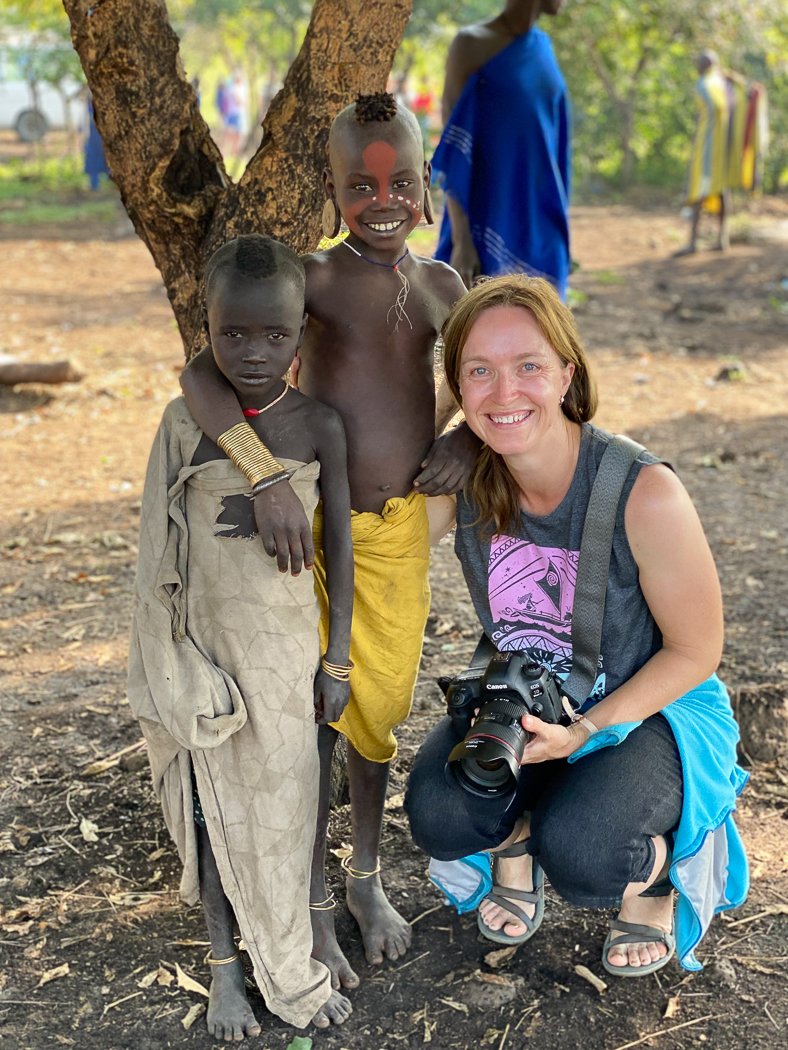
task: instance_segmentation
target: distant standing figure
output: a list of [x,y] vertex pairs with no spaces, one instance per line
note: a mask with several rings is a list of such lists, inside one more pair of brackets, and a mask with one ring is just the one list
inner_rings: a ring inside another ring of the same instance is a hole
[[460,30],[449,50],[443,97],[444,132],[432,161],[437,180],[446,193],[446,209],[435,258],[450,262],[469,287],[475,277],[520,272],[547,277],[565,298],[569,266],[570,113],[568,92],[548,35],[534,25],[540,14],[556,15],[563,0],[507,0],[503,11],[496,16]]
[[94,119],[94,108],[91,95],[87,97],[87,132],[84,145],[84,172],[88,176],[91,190],[98,191],[100,184],[100,178],[102,174],[109,176],[102,140]]
[[715,250],[726,250],[729,245],[728,225],[731,208],[730,190],[735,189],[752,190],[759,183],[762,156],[767,140],[765,91],[760,84],[747,85],[741,76],[721,70],[716,52],[704,49],[695,61],[699,78],[694,88],[697,107],[697,124],[688,180],[687,204],[691,207],[691,226],[689,243],[674,254],[675,258],[696,252],[701,213],[705,211],[717,216],[719,227]]

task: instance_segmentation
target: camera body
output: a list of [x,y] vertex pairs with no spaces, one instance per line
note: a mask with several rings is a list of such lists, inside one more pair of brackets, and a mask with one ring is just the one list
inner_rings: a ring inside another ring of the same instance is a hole
[[[455,730],[463,739],[450,753],[446,767],[466,791],[486,797],[506,794],[517,785],[524,748],[531,736],[521,725],[523,714],[530,714],[552,724],[569,721],[563,709],[560,687],[553,675],[524,651],[496,652],[485,666],[472,667],[453,678],[440,678],[439,683],[446,697],[447,709]],[[479,714],[471,726],[477,708]]]

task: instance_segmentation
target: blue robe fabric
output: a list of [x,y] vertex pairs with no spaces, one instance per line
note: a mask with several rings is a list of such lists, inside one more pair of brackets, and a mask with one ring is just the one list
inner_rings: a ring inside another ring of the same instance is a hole
[[[568,215],[570,182],[570,118],[568,93],[548,35],[536,27],[515,39],[469,78],[448,122],[432,160],[436,183],[459,202],[469,219],[473,238],[485,276],[523,272],[548,278],[565,299],[570,260]],[[451,223],[445,212],[435,257],[449,263],[452,249]]]
[[[703,968],[693,953],[716,913],[739,906],[746,898],[749,886],[748,864],[742,841],[733,819],[736,801],[749,777],[736,763],[736,747],[739,736],[726,688],[715,674],[690,692],[663,708],[661,712],[671,726],[681,758],[684,783],[684,797],[680,821],[673,838],[670,878],[678,892],[675,920],[676,949],[680,964],[687,970],[695,971]],[[609,726],[595,734],[567,760],[572,763],[599,748],[619,744],[640,722],[630,722]],[[586,704],[582,711],[591,712],[594,705]]]

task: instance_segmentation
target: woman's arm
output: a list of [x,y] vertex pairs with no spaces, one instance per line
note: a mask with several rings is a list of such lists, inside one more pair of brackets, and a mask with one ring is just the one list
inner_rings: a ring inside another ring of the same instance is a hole
[[[586,715],[597,729],[624,722],[645,720],[705,680],[716,670],[721,657],[723,638],[722,597],[715,564],[694,505],[685,489],[673,472],[661,464],[643,468],[633,487],[625,512],[626,534],[638,568],[642,593],[663,637],[662,647],[626,682],[594,706]],[[537,736],[526,747],[526,761],[539,761],[569,755],[587,740],[587,731],[577,725],[570,727],[548,726],[529,716],[523,717],[523,726]]]
[[[298,575],[304,565],[310,569],[315,558],[311,530],[301,503],[286,480],[282,480],[256,494],[253,503],[257,528],[267,555],[276,558],[279,571]],[[217,367],[211,349],[207,346],[189,362],[181,374],[180,383],[189,409],[196,423],[210,439],[217,443],[220,437],[235,426],[246,427],[249,441],[267,451],[247,423],[234,390]],[[243,461],[231,456],[237,467],[252,481]]]
[[595,706],[590,718],[599,728],[620,722],[646,719],[714,674],[721,658],[724,632],[721,590],[715,564],[695,508],[684,486],[670,469],[660,464],[641,469],[624,513],[627,537],[639,570],[640,588],[663,637],[663,647],[628,681]]
[[[347,466],[346,439],[342,423],[337,413],[325,411],[317,452],[321,467],[320,484],[323,507],[323,546],[329,607],[329,626],[327,646],[324,656],[327,662],[340,666],[349,666],[350,634],[353,608],[354,582],[353,548],[350,522],[351,508]],[[337,721],[349,699],[349,683],[330,676],[321,667],[315,679],[315,701],[317,722],[324,724]]]

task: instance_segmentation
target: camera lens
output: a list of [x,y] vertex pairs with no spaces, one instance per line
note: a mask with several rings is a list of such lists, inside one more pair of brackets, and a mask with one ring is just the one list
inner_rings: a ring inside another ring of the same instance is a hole
[[518,779],[523,751],[530,736],[522,727],[520,718],[526,708],[520,703],[501,698],[483,705],[475,724],[463,741],[454,748],[449,756],[447,766],[465,789],[472,793],[487,797],[505,794],[514,788]]

